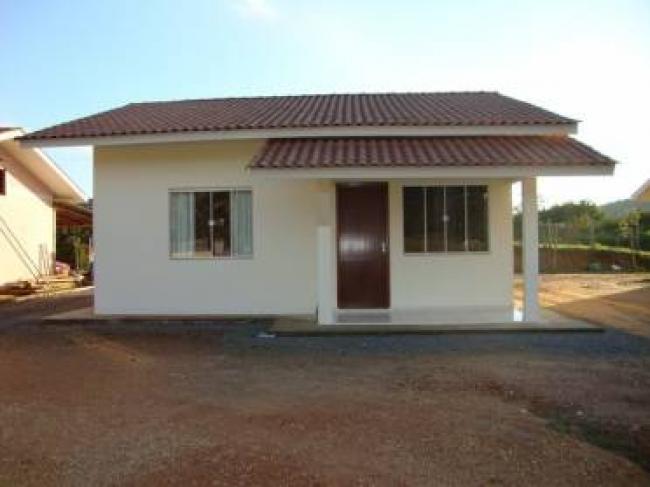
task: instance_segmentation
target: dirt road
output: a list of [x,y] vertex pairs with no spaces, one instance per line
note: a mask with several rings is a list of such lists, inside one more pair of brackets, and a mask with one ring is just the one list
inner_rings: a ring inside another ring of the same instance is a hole
[[650,472],[650,340],[612,330],[603,333],[458,335],[257,339],[254,326],[225,330],[207,327],[138,325],[85,327],[40,325],[33,314],[23,321],[14,313],[10,325],[0,326],[0,485],[491,485],[649,485]]

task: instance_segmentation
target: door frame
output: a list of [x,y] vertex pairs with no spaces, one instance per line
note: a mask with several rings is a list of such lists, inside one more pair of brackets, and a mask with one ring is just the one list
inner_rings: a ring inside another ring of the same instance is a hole
[[[335,203],[334,207],[335,219],[335,233],[336,259],[335,263],[336,273],[336,309],[343,311],[356,310],[383,311],[391,309],[391,283],[390,256],[391,252],[390,248],[390,190],[388,182],[384,181],[355,181],[347,182],[341,181],[335,183]],[[343,186],[379,186],[383,189],[385,212],[385,231],[384,238],[386,249],[383,253],[383,257],[385,289],[384,301],[383,306],[368,308],[340,307],[340,296],[341,275],[340,240],[341,236],[339,215],[340,207],[340,203],[339,188]]]

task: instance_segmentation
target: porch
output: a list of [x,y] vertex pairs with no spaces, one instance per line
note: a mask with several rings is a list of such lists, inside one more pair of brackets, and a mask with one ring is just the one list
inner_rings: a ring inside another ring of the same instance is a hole
[[[371,325],[448,327],[453,326],[520,326],[524,323],[537,325],[547,321],[540,314],[538,300],[537,186],[535,177],[522,179],[523,223],[523,263],[524,299],[521,308],[512,307],[513,261],[511,187],[515,181],[508,179],[487,180],[469,179],[423,180],[357,181],[337,181],[321,182],[321,222],[317,230],[317,324],[322,325],[361,326]],[[438,237],[427,229],[421,229],[424,242],[419,249],[417,228],[413,236],[413,220],[422,217],[408,200],[411,193],[424,193],[424,214],[433,207],[425,201],[436,196],[436,191],[446,198],[454,192],[462,195],[455,216],[445,198],[439,220],[445,223],[438,243],[431,241]],[[342,195],[352,192],[362,194],[372,187],[386,187],[385,200],[372,196],[370,204],[357,197],[350,200]],[[484,203],[480,208],[469,200],[473,190]],[[452,242],[452,223],[461,237]],[[355,215],[350,226],[350,212]]]
[[268,331],[274,336],[360,335],[393,335],[465,333],[549,332],[601,332],[603,328],[582,320],[571,319],[548,310],[543,310],[540,314],[540,320],[536,322],[526,322],[521,319],[522,313],[514,308],[511,315],[484,309],[455,309],[383,312],[371,315],[364,313],[356,313],[334,323],[326,324],[319,323],[314,319],[304,319],[285,317],[277,317]]
[[[430,138],[324,139],[271,139],[250,165],[253,175],[317,181],[320,198],[320,213],[317,234],[317,324],[324,326],[387,326],[519,326],[544,322],[538,303],[538,235],[537,180],[538,176],[608,174],[612,165],[592,150],[567,137],[434,137]],[[516,313],[511,307],[513,278],[512,185],[521,181],[523,220],[522,259],[524,297],[522,309]],[[372,186],[388,188],[384,190],[361,190]]]

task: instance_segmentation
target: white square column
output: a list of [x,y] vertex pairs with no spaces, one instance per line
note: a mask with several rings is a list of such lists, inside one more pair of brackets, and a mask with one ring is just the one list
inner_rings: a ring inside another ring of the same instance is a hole
[[319,226],[317,232],[317,318],[318,324],[332,324],[334,321],[334,305],[332,291],[331,293],[333,279],[332,272],[332,251],[331,247],[332,235],[332,230],[330,226]]
[[334,233],[333,229],[335,225],[335,184],[330,181],[320,181],[317,186],[319,194],[319,225],[317,230],[317,324],[332,324],[335,320],[335,282]]
[[539,262],[538,227],[537,182],[535,177],[522,179],[522,263],[524,296],[523,297],[523,319],[528,322],[540,320],[540,312],[538,296]]

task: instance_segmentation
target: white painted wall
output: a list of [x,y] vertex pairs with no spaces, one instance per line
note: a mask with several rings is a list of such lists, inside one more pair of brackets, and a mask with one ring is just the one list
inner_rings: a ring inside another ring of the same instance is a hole
[[[334,185],[330,182],[251,176],[245,168],[262,141],[247,140],[164,144],[145,146],[108,146],[95,149],[95,188],[94,211],[96,263],[96,312],[102,314],[269,314],[314,313],[318,294],[317,270],[318,262],[317,245],[318,225],[329,225],[334,230]],[[506,306],[511,304],[513,270],[510,180],[491,180],[489,184],[490,251],[482,254],[455,254],[423,256],[404,256],[402,243],[401,186],[408,181],[391,181],[389,188],[390,218],[391,294],[393,308],[418,308],[440,306]],[[254,258],[248,259],[175,260],[169,258],[169,189],[252,187],[254,214]],[[331,289],[335,292],[334,277]]]
[[[392,307],[398,309],[409,309],[437,307],[512,306],[513,262],[511,180],[495,180],[487,181],[421,180],[416,181],[394,181],[389,184],[391,301]],[[489,252],[423,254],[419,255],[404,255],[403,248],[402,186],[412,184],[488,184]]]
[[[155,146],[103,147],[95,149],[94,213],[96,312],[106,314],[244,314],[314,313],[316,305],[316,246],[319,202],[316,183],[281,180],[252,180],[245,168],[260,145],[261,141],[224,141],[203,143],[165,144]],[[246,187],[253,190],[253,222],[254,258],[248,259],[177,260],[169,258],[169,189],[215,188]]]
[[34,278],[34,273],[49,274],[53,266],[55,243],[55,213],[52,207],[52,193],[7,152],[0,147],[0,166],[6,169],[6,195],[0,195],[0,285],[20,280],[30,280]]

